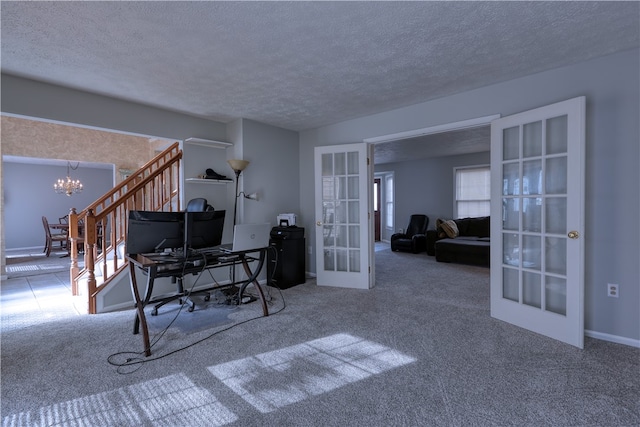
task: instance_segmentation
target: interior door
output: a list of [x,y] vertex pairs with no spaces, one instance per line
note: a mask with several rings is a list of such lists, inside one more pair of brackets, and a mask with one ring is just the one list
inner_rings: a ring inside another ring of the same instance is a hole
[[584,293],[584,179],[585,97],[580,97],[566,101],[495,120],[491,130],[491,171],[492,175],[491,220],[491,315],[496,318],[567,343],[582,348],[584,333],[583,297]]
[[374,282],[373,245],[372,196],[373,171],[372,158],[373,150],[372,145],[364,143],[315,147],[316,237],[316,265],[318,285],[365,289],[371,288]]

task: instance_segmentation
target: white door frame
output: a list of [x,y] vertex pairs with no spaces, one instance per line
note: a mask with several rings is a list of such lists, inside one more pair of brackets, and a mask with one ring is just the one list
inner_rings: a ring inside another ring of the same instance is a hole
[[[494,114],[465,120],[430,126],[413,130],[389,134],[363,139],[364,143],[376,144],[397,141],[428,135],[448,132],[485,126],[489,126],[496,119],[500,118],[500,114]],[[394,202],[394,225],[393,230],[398,230],[395,212],[395,200]],[[395,185],[395,175],[394,177],[394,187]]]

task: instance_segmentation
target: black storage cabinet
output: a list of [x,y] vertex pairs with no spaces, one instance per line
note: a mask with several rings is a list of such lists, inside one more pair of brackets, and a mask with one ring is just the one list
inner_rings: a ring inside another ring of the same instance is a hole
[[273,227],[270,234],[269,248],[267,258],[267,263],[268,285],[282,289],[285,289],[305,282],[305,246],[304,227],[288,226],[290,227]]

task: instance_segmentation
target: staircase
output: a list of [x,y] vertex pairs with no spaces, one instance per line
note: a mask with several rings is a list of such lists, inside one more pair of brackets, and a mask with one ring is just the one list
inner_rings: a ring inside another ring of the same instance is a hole
[[[125,255],[125,246],[129,210],[169,211],[178,211],[180,207],[180,169],[182,152],[176,142],[106,194],[79,213],[72,209],[69,216],[69,229],[71,245],[70,281],[74,297],[80,295],[80,289],[86,290],[88,314],[97,314],[97,295],[102,291],[125,270],[128,264]],[[84,269],[78,266],[78,247],[84,244]]]

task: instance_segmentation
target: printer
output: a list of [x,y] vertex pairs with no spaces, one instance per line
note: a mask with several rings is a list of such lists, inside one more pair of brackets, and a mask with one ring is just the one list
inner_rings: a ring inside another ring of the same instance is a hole
[[295,226],[296,224],[296,215],[293,213],[284,213],[277,215],[277,223],[279,227]]

